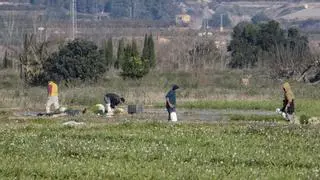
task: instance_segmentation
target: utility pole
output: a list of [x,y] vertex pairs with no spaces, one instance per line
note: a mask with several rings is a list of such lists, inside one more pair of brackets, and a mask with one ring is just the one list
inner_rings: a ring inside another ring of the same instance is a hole
[[134,0],[131,0],[131,4],[130,13],[131,19],[134,19],[135,15],[135,4]]
[[76,0],[72,0],[72,6],[71,10],[72,18],[72,39],[73,41],[76,37],[77,27],[77,22],[76,7]]
[[223,32],[223,14],[220,14],[220,32]]
[[100,20],[100,16],[99,12],[100,14],[98,7],[98,0],[93,1],[95,2],[95,7],[94,12],[95,16],[95,20]]

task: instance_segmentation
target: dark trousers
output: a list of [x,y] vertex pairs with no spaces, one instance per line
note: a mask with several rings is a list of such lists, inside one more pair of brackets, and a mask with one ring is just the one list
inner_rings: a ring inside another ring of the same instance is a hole
[[174,108],[169,107],[171,106],[166,106],[166,107],[168,114],[168,121],[172,120],[171,119],[170,115],[172,111],[173,112],[176,112],[176,109]]
[[[293,99],[291,103],[290,104],[290,108],[289,106],[286,112],[287,113],[291,115],[294,113],[295,109],[295,106],[294,101]],[[283,100],[283,106],[281,110],[283,112],[285,112],[285,109],[288,102],[287,100]]]

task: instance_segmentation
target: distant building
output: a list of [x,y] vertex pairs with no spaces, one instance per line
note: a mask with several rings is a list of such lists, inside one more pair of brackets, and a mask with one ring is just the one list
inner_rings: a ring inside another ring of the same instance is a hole
[[14,5],[12,6],[21,5],[30,5],[30,3],[25,3],[17,2],[13,2],[9,0],[0,0],[0,6],[3,5]]
[[203,37],[209,36],[213,36],[213,33],[211,32],[200,32],[199,31],[198,36]]
[[191,16],[187,14],[178,14],[180,15],[176,15],[176,25],[185,26],[189,25],[191,21]]

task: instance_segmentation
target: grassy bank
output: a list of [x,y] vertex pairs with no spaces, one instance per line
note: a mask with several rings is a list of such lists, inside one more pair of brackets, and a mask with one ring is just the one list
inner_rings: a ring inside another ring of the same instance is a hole
[[[201,101],[196,101],[184,102],[178,107],[184,108],[188,108],[209,109],[228,109],[249,110],[267,110],[274,111],[278,107],[282,107],[282,103],[281,100],[275,101],[277,100],[263,100],[259,101],[233,100],[234,101],[228,100],[221,100],[203,101],[199,100]],[[296,113],[299,115],[305,114],[309,116],[320,116],[320,101],[314,100],[296,100],[295,103],[296,105],[295,110],[296,108]]]
[[273,127],[268,127],[264,125],[218,124],[173,124],[153,122],[130,122],[102,124],[90,123],[86,126],[73,128],[61,126],[59,122],[42,120],[0,127],[0,148],[0,179],[7,179],[143,179],[274,179],[317,179],[319,175],[320,160],[318,155],[320,140],[318,127],[310,126],[292,126],[280,125]]
[[212,109],[234,109],[253,110],[274,110],[276,106],[277,107],[280,107],[280,102],[262,100],[260,101],[255,101],[235,100],[217,100],[207,101],[203,101],[199,100],[201,101],[195,101],[185,102],[178,106],[180,107],[187,108],[207,109],[205,108]]
[[236,114],[232,114],[230,115],[229,116],[229,120],[234,121],[252,121],[269,122],[285,122],[284,118],[278,115],[242,115]]

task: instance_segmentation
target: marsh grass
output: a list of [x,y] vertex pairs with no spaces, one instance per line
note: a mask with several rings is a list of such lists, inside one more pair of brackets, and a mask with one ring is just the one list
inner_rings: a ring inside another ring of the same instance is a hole
[[229,120],[234,121],[252,121],[269,122],[282,122],[286,121],[281,116],[277,115],[248,115],[234,114],[230,114],[232,115],[227,115],[229,116]]
[[[95,83],[89,82],[84,83],[78,82],[73,83],[66,86],[61,83],[59,96],[60,104],[67,107],[84,107],[91,106],[98,103],[103,103],[103,97],[106,92],[115,92],[125,97],[127,104],[143,104],[146,106],[152,105],[158,107],[163,107],[165,99],[164,96],[169,90],[172,84],[177,84],[181,87],[177,92],[178,107],[193,108],[218,109],[255,109],[274,110],[282,105],[281,103],[283,95],[281,88],[281,82],[274,81],[253,71],[253,76],[248,87],[244,87],[240,82],[240,78],[249,72],[236,71],[220,71],[186,72],[164,73],[155,71],[151,73],[139,80],[124,80],[115,74],[107,73],[102,79]],[[40,109],[44,109],[46,101],[46,87],[29,87],[24,85],[18,77],[17,72],[5,70],[7,71],[0,71],[0,82],[4,87],[0,89],[0,108]],[[319,115],[319,105],[320,93],[318,93],[319,85],[309,85],[291,82],[296,97],[297,113],[303,112],[312,115]],[[7,86],[5,82],[12,84]]]
[[[183,103],[179,105],[179,107],[184,108],[188,108],[209,109],[227,109],[248,110],[262,110],[275,111],[276,108],[282,106],[282,102],[279,100],[280,101],[272,100],[263,100],[259,101],[241,100],[214,100],[210,101],[195,101],[183,102]],[[309,116],[320,116],[320,101],[312,100],[297,100],[299,101],[295,101],[295,111],[297,115],[306,114]]]
[[254,110],[273,110],[274,108],[279,106],[279,103],[277,103],[273,101],[264,101],[266,100],[260,101],[253,101],[237,100],[231,101],[233,100],[214,100],[212,101],[197,101],[185,102],[182,104],[178,106],[180,107],[187,108],[212,109],[235,109]]

